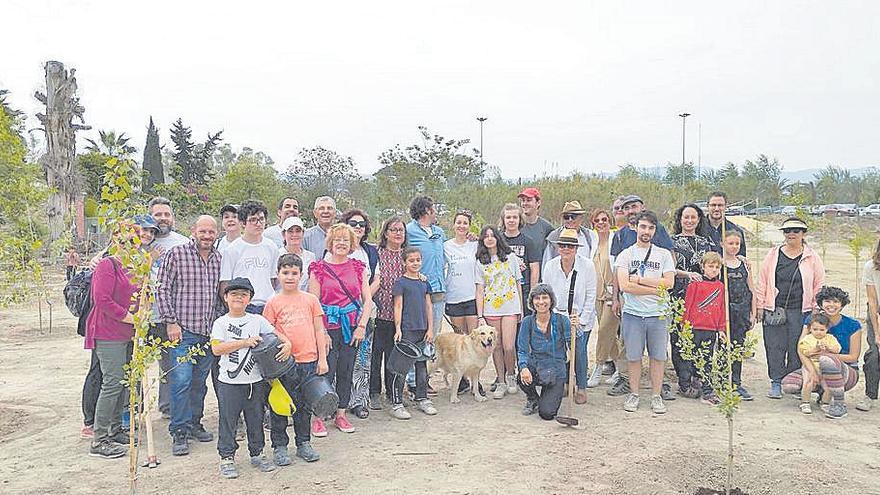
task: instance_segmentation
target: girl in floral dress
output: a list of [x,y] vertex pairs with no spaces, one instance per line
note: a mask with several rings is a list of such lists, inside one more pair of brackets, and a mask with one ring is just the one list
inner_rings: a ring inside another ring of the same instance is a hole
[[494,226],[486,226],[481,231],[476,253],[476,302],[478,316],[482,323],[487,323],[495,328],[497,338],[493,354],[493,361],[496,372],[496,379],[492,388],[493,396],[496,400],[503,398],[505,394],[515,394],[517,389],[515,364],[516,360],[515,345],[518,321],[522,313],[522,306],[520,261]]

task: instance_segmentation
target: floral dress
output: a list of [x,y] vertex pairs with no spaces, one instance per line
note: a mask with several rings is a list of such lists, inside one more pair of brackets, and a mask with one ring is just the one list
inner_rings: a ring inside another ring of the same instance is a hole
[[476,263],[477,277],[477,283],[484,286],[483,296],[484,300],[484,307],[483,312],[484,316],[505,316],[522,314],[522,303],[518,290],[522,277],[520,269],[520,260],[514,253],[508,254],[507,261],[500,261],[497,256],[493,256],[489,264]]

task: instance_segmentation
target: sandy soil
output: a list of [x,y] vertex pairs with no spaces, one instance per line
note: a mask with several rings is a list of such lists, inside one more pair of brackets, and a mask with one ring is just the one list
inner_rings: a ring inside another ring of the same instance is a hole
[[[634,415],[621,411],[623,399],[606,396],[607,384],[589,392],[587,404],[575,408],[583,426],[576,430],[520,414],[523,394],[478,404],[467,396],[460,405],[449,405],[446,389],[435,401],[441,414],[430,419],[416,411],[409,422],[392,421],[384,412],[374,412],[368,421],[353,420],[359,430],[350,436],[333,430],[328,438],[312,440],[323,459],[313,465],[297,462],[272,474],[257,473],[239,459],[241,479],[227,482],[218,478],[216,444],[194,444],[188,457],[172,458],[166,420],[154,421],[161,467],[140,470],[139,493],[214,493],[223,488],[247,492],[314,494],[344,493],[433,494],[692,494],[701,486],[721,487],[726,457],[726,424],[712,407],[684,399],[669,402],[666,416],[653,416],[646,404]],[[87,457],[88,441],[79,438],[81,385],[90,358],[57,292],[53,333],[39,334],[36,311],[32,303],[0,312],[0,494],[111,494],[127,492],[127,459],[106,460]],[[777,402],[764,398],[768,387],[762,349],[757,357],[745,363],[744,378],[757,400],[744,404],[736,422],[736,484],[751,494],[835,493],[880,495],[880,408],[865,414],[851,407],[863,394],[862,384],[848,394],[851,409],[848,418],[833,423],[819,414],[803,416],[791,396]],[[833,246],[826,259],[829,280],[851,290],[855,287],[852,260],[842,246]],[[209,391],[206,425],[216,431],[216,402]],[[485,384],[495,377],[490,365],[482,377]]]

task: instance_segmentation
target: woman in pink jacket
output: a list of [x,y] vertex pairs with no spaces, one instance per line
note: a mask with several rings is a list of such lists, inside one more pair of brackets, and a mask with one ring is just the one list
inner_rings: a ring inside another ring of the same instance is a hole
[[771,387],[767,397],[775,399],[782,398],[782,378],[800,368],[801,364],[797,351],[797,344],[802,331],[805,315],[816,307],[815,297],[825,281],[825,268],[817,253],[808,246],[804,239],[808,226],[799,218],[791,217],[784,222],[780,228],[785,237],[784,245],[770,249],[762,264],[756,291],[758,310],[763,310],[763,335]]

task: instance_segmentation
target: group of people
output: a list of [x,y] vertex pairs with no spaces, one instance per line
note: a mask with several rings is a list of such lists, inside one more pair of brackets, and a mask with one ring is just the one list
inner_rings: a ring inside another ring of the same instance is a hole
[[[433,199],[421,195],[411,201],[408,219],[393,215],[379,225],[375,244],[368,242],[375,227],[367,213],[355,208],[339,214],[333,197],[317,197],[312,209],[316,224],[306,229],[296,197],[278,203],[273,226],[267,209],[259,200],[224,206],[219,213],[223,236],[213,215],[198,216],[188,237],[176,232],[173,208],[165,197],[150,200],[147,214],[133,219],[137,245],[151,253],[156,291],[151,334],[175,343],[160,362],[168,381],[160,386],[159,409],[168,417],[173,455],[187,455],[191,441],[212,442],[215,437],[202,422],[209,375],[219,404],[218,448],[221,474],[229,479],[239,475],[233,460],[243,428],[252,465],[265,472],[290,464],[288,418],[271,411],[265,419],[268,388],[251,351],[269,334],[279,339],[276,359],[296,362],[280,380],[298,406],[292,417],[296,455],[309,462],[319,460],[310,438],[328,436],[328,425],[345,434],[356,431],[348,415],[363,419],[384,408],[394,419],[409,420],[408,403],[426,415],[436,415],[426,363],[445,319],[454,332],[468,333],[484,324],[494,327],[496,339],[492,357],[496,377],[486,392],[479,383],[450,384],[450,393],[463,393],[473,386],[499,400],[523,392],[526,403],[522,414],[554,419],[568,388],[570,359],[574,359],[574,401],[586,403],[588,389],[607,383],[609,395],[626,396],[622,408],[629,413],[639,410],[643,354],[648,353],[651,411],[662,415],[677,396],[717,405],[719,397],[693,364],[682,355],[680,328],[669,328],[664,295],[682,300],[697,348],[710,353],[725,340],[741,344],[755,323],[762,320],[771,399],[781,399],[783,392],[801,396],[803,413],[811,412],[811,394],[816,393],[825,415],[837,419],[848,414],[843,393],[856,385],[864,335],[859,322],[840,313],[850,300],[842,289],[826,286],[822,259],[804,240],[808,225],[791,217],[780,226],[786,242],[769,250],[757,274],[751,270],[742,229],[725,218],[727,195],[714,191],[708,198],[708,214],[694,204],[685,204],[673,214],[672,236],[638,195],[618,196],[610,209],[586,210],[577,200],[564,203],[559,228],[541,216],[541,191],[529,186],[500,210],[498,221],[475,228],[471,212],[462,209],[453,215],[450,239],[439,225]],[[123,369],[132,348],[131,296],[136,290],[117,256],[93,259],[92,310],[85,318],[85,347],[92,350],[92,365],[83,390],[84,436],[92,437],[90,455],[110,458],[125,455]],[[876,400],[880,369],[877,342],[877,285],[880,281],[880,243],[864,269],[868,298],[868,351],[865,356],[866,396],[856,408],[868,411]],[[328,417],[314,417],[302,401],[300,386],[313,375],[325,376],[335,389],[338,409]],[[415,344],[423,353],[406,376],[390,373],[386,364],[400,339]],[[754,399],[741,380],[741,363],[736,363],[732,375],[742,401]],[[669,353],[678,383],[676,392],[664,379]],[[597,340],[591,372],[587,350],[592,333]],[[264,424],[270,431],[272,458],[265,454]],[[192,355],[192,346],[206,350]]]

